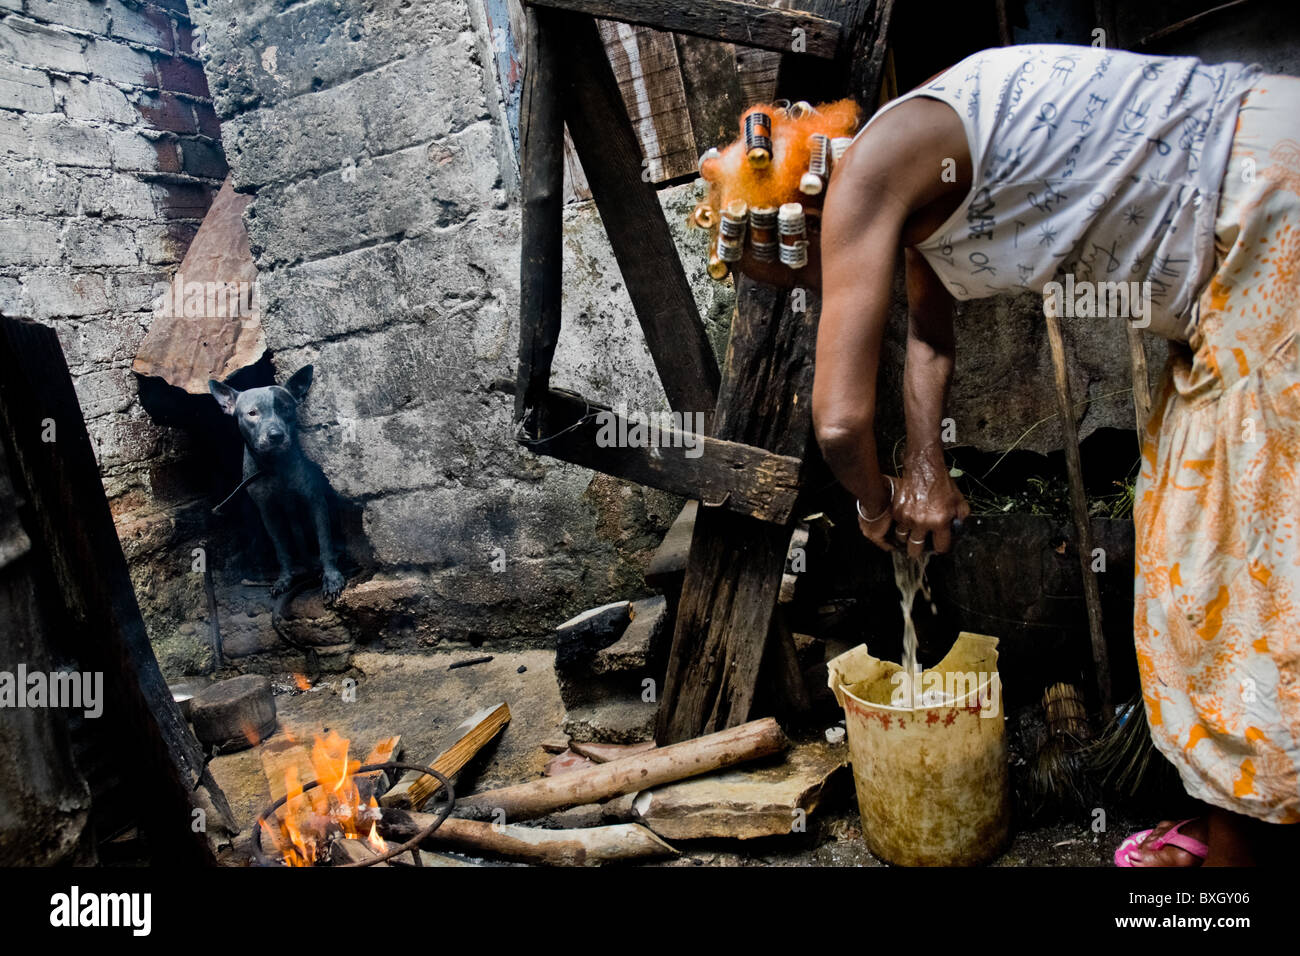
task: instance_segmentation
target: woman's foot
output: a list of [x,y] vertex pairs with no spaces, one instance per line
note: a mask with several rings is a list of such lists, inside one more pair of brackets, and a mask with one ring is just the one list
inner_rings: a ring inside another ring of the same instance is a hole
[[1131,866],[1140,867],[1196,867],[1202,865],[1206,857],[1192,852],[1183,846],[1168,841],[1170,837],[1169,831],[1177,826],[1177,833],[1208,847],[1210,835],[1210,827],[1207,818],[1198,818],[1180,823],[1170,820],[1162,821],[1135,847],[1128,851],[1127,857]]
[[[1180,823],[1176,821],[1162,821],[1136,846],[1125,853],[1130,865],[1143,867],[1252,866],[1257,864],[1256,851],[1270,839],[1277,840],[1285,829],[1212,807],[1205,816]],[[1176,834],[1169,833],[1176,826]]]

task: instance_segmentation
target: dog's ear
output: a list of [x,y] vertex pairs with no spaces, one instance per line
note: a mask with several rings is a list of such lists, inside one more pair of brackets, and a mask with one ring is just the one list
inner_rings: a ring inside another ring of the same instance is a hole
[[234,415],[236,402],[239,394],[238,390],[222,382],[210,379],[208,384],[210,392],[216,400],[224,412],[229,415]]
[[291,376],[284,386],[291,394],[297,402],[301,403],[305,398],[312,382],[314,369],[312,365],[307,365],[300,369]]

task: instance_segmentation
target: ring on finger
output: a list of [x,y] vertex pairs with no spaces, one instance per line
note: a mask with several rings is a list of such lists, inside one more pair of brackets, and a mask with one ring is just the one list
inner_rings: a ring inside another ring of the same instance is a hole
[[925,538],[917,539],[909,537],[908,539],[908,543],[913,544],[925,544]]

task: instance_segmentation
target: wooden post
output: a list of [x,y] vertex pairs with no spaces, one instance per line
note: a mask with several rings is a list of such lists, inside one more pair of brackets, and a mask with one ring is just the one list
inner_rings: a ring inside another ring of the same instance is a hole
[[[75,763],[64,713],[56,707],[7,708],[0,717],[0,866],[86,865],[96,862],[90,838],[91,793]],[[0,441],[0,670],[13,675],[20,664],[32,672],[49,672],[55,669],[40,591],[38,563],[29,537],[20,520],[21,501],[12,484],[4,443]]]
[[[770,633],[780,640],[789,639],[788,631],[772,626],[791,531],[789,525],[761,524],[710,505],[721,504],[702,499],[689,554],[657,724],[656,740],[661,744],[688,739],[747,721]],[[742,276],[738,282],[738,302],[713,429],[714,436],[749,444],[803,460],[811,445],[811,394],[819,297],[805,289],[796,297]]]
[[560,67],[558,42],[551,12],[530,7],[526,11],[525,72],[521,106],[522,243],[521,268],[519,365],[515,418],[534,432],[542,428],[543,407],[561,324],[562,276],[562,214],[564,175],[564,133],[559,96]]
[[[0,318],[0,437],[8,446],[17,491],[29,504],[32,523],[27,532],[39,549],[60,603],[62,648],[80,670],[103,673],[103,716],[93,722],[99,751],[117,750],[123,781],[117,789],[131,800],[156,862],[211,863],[213,858],[206,834],[192,828],[194,808],[207,811],[207,830],[235,829],[225,799],[206,768],[204,756],[160,672],[138,606],[78,401],[56,334],[47,325]],[[205,790],[212,807],[203,807],[199,789]],[[150,794],[146,806],[134,796],[141,791]]]
[[1108,718],[1113,712],[1108,654],[1102,624],[1099,586],[1092,568],[1092,541],[1073,404],[1070,391],[1062,331],[1050,299],[1044,297],[1044,311],[1053,366],[1056,392],[1062,423],[1063,441],[1068,471],[1071,506],[1075,526],[1097,688],[1103,715]]
[[1138,441],[1140,446],[1147,421],[1150,415],[1152,402],[1145,349],[1141,332],[1129,321],[1125,325],[1130,354],[1133,398]]

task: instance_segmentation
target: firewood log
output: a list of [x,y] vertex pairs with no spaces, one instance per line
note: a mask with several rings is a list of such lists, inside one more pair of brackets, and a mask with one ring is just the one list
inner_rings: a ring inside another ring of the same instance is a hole
[[503,811],[508,820],[528,819],[572,806],[602,801],[612,797],[695,776],[747,761],[782,752],[790,742],[773,718],[764,718],[719,732],[573,772],[459,798],[456,809],[459,815],[488,818]]
[[[522,862],[566,866],[598,865],[607,862],[657,858],[677,855],[678,851],[640,824],[622,824],[579,829],[551,830],[515,825],[449,818],[422,845],[429,847],[453,847],[464,852],[489,855]],[[386,840],[404,842],[434,821],[431,814],[392,809],[385,812],[379,829]]]

